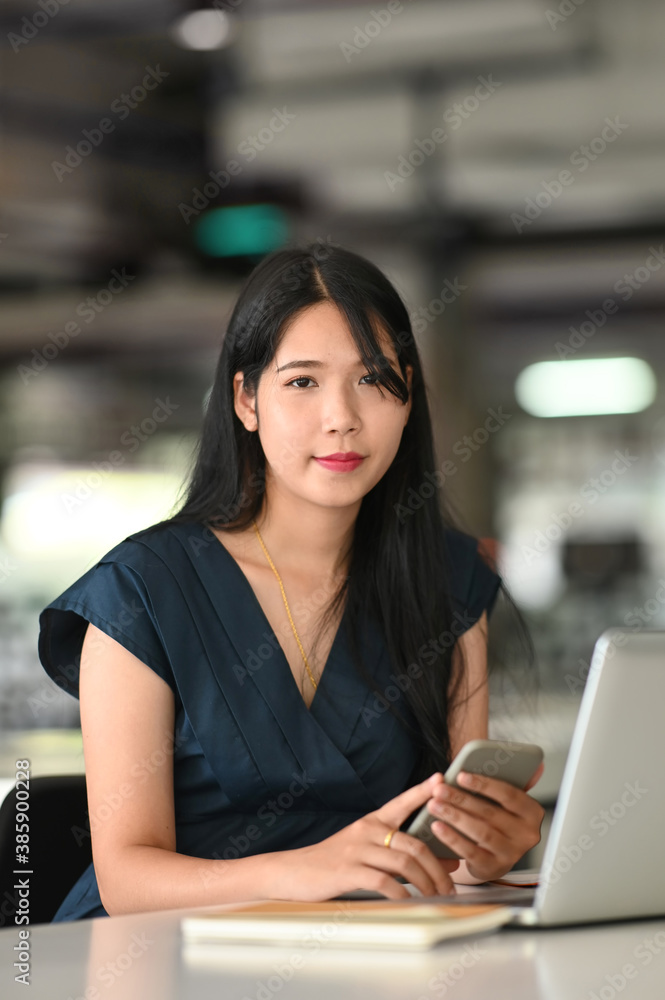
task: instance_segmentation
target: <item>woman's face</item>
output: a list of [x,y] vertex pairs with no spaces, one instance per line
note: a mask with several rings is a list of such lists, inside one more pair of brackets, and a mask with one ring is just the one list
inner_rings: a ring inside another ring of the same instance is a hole
[[[380,385],[362,362],[342,312],[331,302],[313,304],[298,314],[283,337],[274,358],[261,376],[255,398],[243,389],[241,372],[234,376],[235,411],[247,430],[258,432],[266,459],[267,489],[272,486],[319,505],[340,507],[358,503],[384,475],[395,457],[410,412],[411,399],[406,404]],[[318,459],[351,451],[363,457],[359,463],[322,464]],[[396,372],[400,372],[396,352],[389,338],[384,335],[380,346]],[[412,367],[407,365],[407,385],[411,391]]]

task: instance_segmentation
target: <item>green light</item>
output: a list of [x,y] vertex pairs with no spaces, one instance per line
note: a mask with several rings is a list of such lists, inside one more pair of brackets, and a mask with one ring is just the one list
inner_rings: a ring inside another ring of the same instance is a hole
[[219,207],[209,211],[197,221],[194,233],[195,244],[205,253],[211,256],[226,257],[267,253],[285,244],[289,236],[289,224],[285,213],[276,206],[268,204],[252,204],[254,205]]

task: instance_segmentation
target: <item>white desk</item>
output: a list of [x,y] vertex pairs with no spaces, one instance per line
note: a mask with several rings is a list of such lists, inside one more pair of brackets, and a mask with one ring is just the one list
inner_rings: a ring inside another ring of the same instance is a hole
[[[186,911],[172,911],[36,926],[30,930],[31,980],[28,989],[14,982],[12,969],[19,928],[0,930],[0,995],[7,1000],[23,996],[35,1000],[237,1000],[431,1000],[579,1000],[620,996],[624,1000],[651,1000],[662,997],[665,978],[665,919],[542,931],[509,929],[453,940],[423,953],[398,953],[321,947],[319,951],[289,947],[212,946],[207,960],[190,958],[182,950],[178,917]],[[621,986],[622,966],[630,963],[637,973]]]

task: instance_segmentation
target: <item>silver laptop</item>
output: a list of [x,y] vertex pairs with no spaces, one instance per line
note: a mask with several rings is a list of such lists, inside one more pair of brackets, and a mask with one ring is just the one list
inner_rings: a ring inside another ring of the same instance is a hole
[[664,915],[665,911],[665,719],[665,631],[632,632],[609,627],[596,642],[541,867],[538,885],[531,906],[515,907],[515,923],[550,926]]
[[[554,926],[665,915],[665,631],[632,632],[610,627],[596,641],[541,867],[538,888],[529,890],[494,886],[460,887],[460,895],[427,897],[428,901],[471,903],[482,901],[514,905],[513,923],[532,926]],[[348,896],[379,896],[361,891]]]

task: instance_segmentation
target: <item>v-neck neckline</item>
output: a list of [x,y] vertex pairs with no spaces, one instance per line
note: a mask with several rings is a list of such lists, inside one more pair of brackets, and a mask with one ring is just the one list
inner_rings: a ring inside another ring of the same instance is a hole
[[300,690],[284,650],[268,619],[266,614],[249,580],[239,563],[214,532],[205,525],[201,524],[202,529],[210,532],[218,546],[230,561],[250,596],[256,611],[262,619],[277,644],[278,656],[287,672],[292,684],[291,690],[297,694],[298,700],[309,714],[312,714],[322,683],[341,640],[341,632],[346,619],[346,607],[345,607],[328,654],[326,661],[319,676],[312,700],[308,706]]

